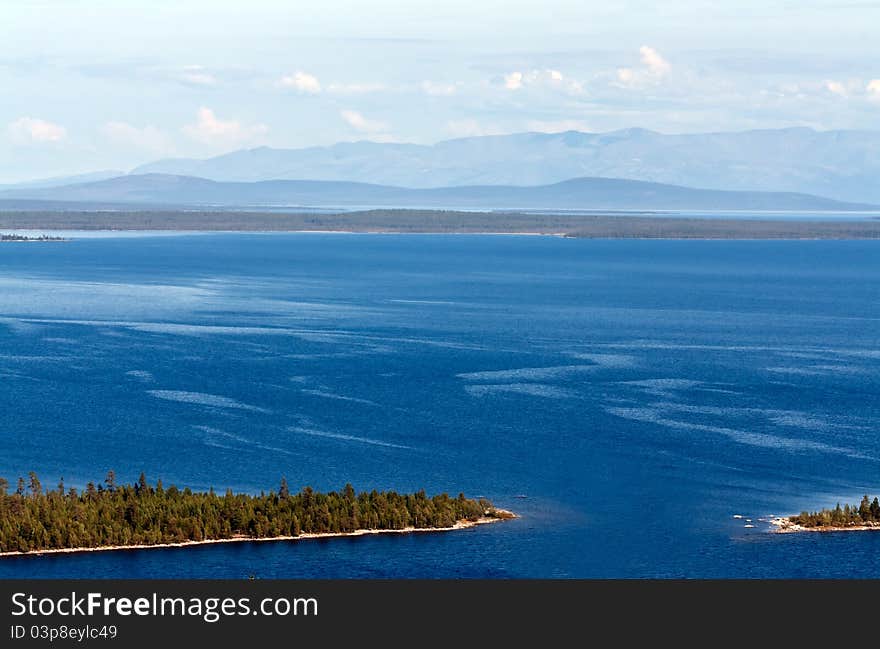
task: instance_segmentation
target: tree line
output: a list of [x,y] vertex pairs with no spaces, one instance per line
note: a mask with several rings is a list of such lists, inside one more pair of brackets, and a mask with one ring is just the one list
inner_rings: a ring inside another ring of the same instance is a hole
[[875,524],[880,526],[880,500],[876,497],[871,501],[866,494],[858,505],[846,505],[842,508],[839,502],[834,509],[823,509],[817,512],[802,512],[798,515],[789,517],[792,522],[805,527],[844,527],[870,525]]
[[295,536],[305,533],[343,533],[363,529],[389,530],[450,527],[458,521],[473,521],[483,517],[503,517],[488,500],[453,497],[443,494],[428,497],[424,491],[404,495],[391,491],[356,492],[349,483],[339,492],[320,493],[307,486],[297,493],[291,493],[284,478],[278,490],[252,495],[227,491],[221,495],[212,490],[204,492],[163,485],[161,480],[151,485],[143,473],[135,484],[118,484],[112,470],[101,484],[90,483],[81,491],[65,487],[63,480],[53,489],[44,489],[35,473],[20,479],[12,493],[8,481],[0,477],[0,551],[31,551],[108,546],[148,545],[220,539]]

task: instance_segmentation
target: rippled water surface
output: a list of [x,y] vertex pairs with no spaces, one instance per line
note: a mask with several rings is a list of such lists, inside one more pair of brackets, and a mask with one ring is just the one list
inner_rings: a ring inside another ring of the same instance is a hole
[[486,497],[522,515],[519,520],[452,533],[0,559],[0,577],[841,577],[880,576],[880,564],[863,560],[880,550],[880,534],[769,535],[766,517],[880,494],[880,242],[590,241],[547,237],[288,234],[202,234],[189,236],[79,238],[63,243],[0,245],[0,474],[12,480],[34,469],[45,484],[84,485],[111,470],[130,482],[143,470],[149,478],[192,487],[257,491],[275,488],[283,474],[292,485],[440,491]]

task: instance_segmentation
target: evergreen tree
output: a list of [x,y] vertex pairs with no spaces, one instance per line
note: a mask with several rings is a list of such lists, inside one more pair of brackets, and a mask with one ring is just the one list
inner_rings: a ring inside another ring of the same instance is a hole
[[35,473],[32,470],[29,474],[29,489],[31,494],[38,496],[42,494],[42,486],[40,482]]
[[868,496],[865,494],[859,506],[859,515],[862,521],[871,521],[870,505],[870,501]]

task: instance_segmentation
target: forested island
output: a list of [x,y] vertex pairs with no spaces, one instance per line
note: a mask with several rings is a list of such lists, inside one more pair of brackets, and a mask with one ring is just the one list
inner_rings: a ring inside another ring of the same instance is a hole
[[44,489],[37,476],[31,472],[27,481],[21,477],[12,493],[8,481],[0,477],[0,555],[176,545],[231,541],[288,539],[368,533],[452,530],[514,517],[512,513],[494,507],[488,500],[442,494],[429,497],[422,491],[405,495],[390,491],[356,492],[349,483],[340,492],[319,493],[308,487],[292,494],[283,478],[278,490],[252,495],[227,491],[221,495],[212,490],[205,492],[148,482],[143,473],[135,484],[118,484],[112,470],[101,484],[89,483],[82,491],[65,487],[63,480],[53,489]]
[[834,509],[824,509],[812,512],[804,511],[797,515],[784,518],[778,518],[771,521],[777,528],[777,532],[823,531],[880,530],[880,500],[876,497],[871,500],[866,494],[858,505],[851,505],[847,504],[842,508],[839,502]]

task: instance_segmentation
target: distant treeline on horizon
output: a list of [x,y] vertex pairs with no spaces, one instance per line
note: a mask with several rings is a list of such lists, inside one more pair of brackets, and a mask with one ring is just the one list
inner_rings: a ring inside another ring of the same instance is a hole
[[677,215],[609,214],[534,213],[510,211],[476,212],[449,210],[386,209],[324,213],[288,211],[159,210],[90,211],[81,207],[67,210],[51,209],[7,209],[0,199],[0,227],[12,230],[65,231],[121,230],[126,231],[228,231],[251,232],[342,231],[346,232],[421,233],[530,233],[560,235],[577,238],[726,239],[880,239],[880,219],[868,216],[844,219],[700,218]]

